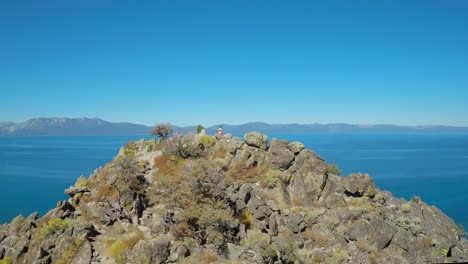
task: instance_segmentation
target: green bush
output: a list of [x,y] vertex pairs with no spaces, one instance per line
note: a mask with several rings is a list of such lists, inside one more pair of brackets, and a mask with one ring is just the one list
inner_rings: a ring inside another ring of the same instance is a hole
[[128,157],[130,158],[134,158],[136,155],[136,151],[133,149],[128,148],[124,148],[123,150],[123,154]]
[[202,136],[199,139],[200,144],[202,144],[204,148],[209,148],[215,145],[216,143],[216,139],[214,137],[206,135]]
[[109,255],[113,258],[114,258],[116,263],[118,264],[122,264],[126,263],[127,258],[127,254],[129,251],[129,249],[127,245],[121,241],[114,241],[109,248]]
[[47,225],[40,230],[39,233],[41,236],[45,236],[59,232],[61,232],[72,225],[72,220],[69,219],[63,220],[59,218],[53,218],[48,221]]
[[267,173],[265,175],[265,183],[268,188],[272,188],[277,187],[282,179],[282,173],[280,170],[274,169],[268,169]]
[[6,257],[0,260],[0,264],[11,264],[13,263],[10,257]]
[[72,263],[73,260],[77,252],[82,245],[83,244],[83,240],[76,238],[67,249],[63,255],[61,257],[56,263],[59,264],[67,264]]
[[414,203],[419,204],[421,201],[420,197],[416,196],[414,196],[411,198],[411,202]]
[[342,172],[341,171],[337,166],[338,165],[332,164],[327,164],[326,170],[327,174],[339,175],[337,176],[341,175]]

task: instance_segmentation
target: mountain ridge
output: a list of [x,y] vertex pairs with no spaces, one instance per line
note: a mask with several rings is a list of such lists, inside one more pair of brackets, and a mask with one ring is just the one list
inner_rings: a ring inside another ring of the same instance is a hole
[[[111,122],[98,118],[88,118],[86,117],[78,118],[55,117],[57,118],[33,118],[23,122],[17,123],[5,121],[0,121],[0,136],[108,136],[131,135],[147,135],[153,127],[149,126],[127,122]],[[409,126],[386,124],[364,125],[358,124],[336,123],[322,124],[318,123],[304,124],[295,123],[287,124],[271,124],[263,122],[250,122],[238,125],[223,124],[206,127],[207,134],[215,134],[220,126],[228,133],[237,134],[242,134],[252,131],[256,131],[269,134],[295,134],[318,133],[468,133],[468,127],[458,126],[434,125],[427,125]],[[184,133],[196,131],[196,125],[190,126],[174,126],[174,132]]]

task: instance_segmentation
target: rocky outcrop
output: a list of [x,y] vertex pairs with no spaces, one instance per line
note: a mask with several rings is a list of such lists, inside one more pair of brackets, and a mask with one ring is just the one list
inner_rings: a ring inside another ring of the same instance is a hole
[[244,137],[245,143],[249,146],[250,146],[262,149],[262,150],[266,150],[267,148],[268,136],[260,133],[254,132],[249,132],[251,133],[247,133]]
[[27,217],[18,216],[8,224],[0,226],[0,260],[13,263],[74,263],[78,264],[103,263],[233,263],[340,263],[436,263],[468,261],[468,245],[463,230],[441,211],[415,198],[410,201],[395,198],[389,192],[378,190],[368,174],[353,174],[343,177],[327,170],[327,163],[314,152],[306,149],[302,143],[273,139],[268,145],[268,136],[258,133],[249,133],[242,139],[228,135],[212,138],[204,134],[174,137],[160,142],[143,140],[127,144],[112,162],[96,170],[89,178],[79,177],[75,185],[64,191],[71,198],[62,202],[39,219],[37,212]]

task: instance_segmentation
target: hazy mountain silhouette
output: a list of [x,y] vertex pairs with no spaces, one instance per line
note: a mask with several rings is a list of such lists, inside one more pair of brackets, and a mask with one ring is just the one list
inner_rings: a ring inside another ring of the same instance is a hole
[[[5,122],[0,122],[0,135],[7,136],[105,136],[128,135],[148,135],[152,127],[143,125],[124,122],[118,123],[113,123],[97,118],[34,118],[21,123]],[[256,131],[271,134],[296,134],[319,133],[468,133],[468,127],[444,126],[440,125],[426,126],[375,125],[357,125],[341,123],[329,124],[269,124],[261,122],[251,122],[246,124],[236,125],[223,124],[205,128],[208,134],[215,134],[220,125],[225,133],[238,134],[243,134],[249,131]],[[197,126],[192,126],[184,127],[174,126],[174,132],[186,133],[190,131],[195,132]]]

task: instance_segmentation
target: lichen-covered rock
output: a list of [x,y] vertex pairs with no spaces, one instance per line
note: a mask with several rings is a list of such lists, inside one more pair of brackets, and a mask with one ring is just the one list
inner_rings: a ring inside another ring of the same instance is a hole
[[296,155],[300,153],[305,147],[303,143],[299,142],[290,142],[288,146],[290,151]]
[[85,187],[70,187],[63,192],[71,197],[72,197],[77,194],[80,194],[88,192],[88,193],[90,192],[89,188]]
[[268,150],[268,159],[272,167],[285,170],[289,168],[291,164],[295,157],[294,153],[291,151],[288,145],[288,141],[284,140],[273,139],[270,144],[270,146]]
[[170,236],[162,235],[157,238],[148,241],[142,240],[137,243],[133,249],[132,253],[133,253],[135,263],[153,263],[158,264],[163,263],[167,260],[170,255],[170,251],[171,241]]
[[326,173],[326,163],[312,151],[305,150],[302,151],[296,156],[295,161],[288,171],[292,175],[291,182],[289,187],[291,196],[299,197],[305,205],[309,205],[320,197],[320,195],[325,186],[327,178]]
[[374,197],[377,191],[376,190],[375,184],[371,177],[366,174],[362,174],[358,173],[360,174],[352,174],[346,177],[342,178],[342,184],[345,189],[349,194],[359,196],[363,196]]
[[295,214],[290,214],[292,215],[287,216],[286,220],[286,224],[289,230],[290,230],[294,233],[298,233],[304,230],[306,226],[303,220],[303,217],[299,215]]
[[77,252],[71,264],[90,264],[92,259],[92,247],[90,243],[84,243]]
[[244,139],[246,144],[253,147],[259,148],[265,150],[267,149],[268,137],[267,135],[256,132],[251,132],[246,134],[245,133]]

